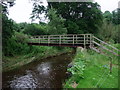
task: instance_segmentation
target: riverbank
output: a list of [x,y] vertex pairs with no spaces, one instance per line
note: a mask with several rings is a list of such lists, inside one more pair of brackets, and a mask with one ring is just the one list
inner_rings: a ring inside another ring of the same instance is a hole
[[60,88],[62,88],[62,84],[66,77],[66,71],[69,63],[73,60],[75,53],[73,50],[72,52],[68,52],[60,55],[49,58],[41,59],[39,59],[28,64],[21,67],[7,72],[3,72],[2,74],[3,76],[2,80],[3,80],[2,84],[3,90],[5,87],[5,89],[22,88],[57,88],[55,89]]
[[2,64],[2,68],[3,72],[6,72],[13,69],[18,68],[31,62],[42,59],[47,58],[48,58],[59,55],[69,52],[73,52],[71,51],[74,49],[65,47],[59,49],[59,48],[54,47],[40,46],[37,48],[43,48],[41,50],[43,51],[36,53],[31,53],[24,55],[18,55],[11,57],[3,57]]
[[99,54],[91,50],[81,50],[80,48],[77,49],[77,53],[73,61],[74,64],[75,65],[67,70],[68,71],[72,73],[72,77],[71,77],[65,81],[64,88],[118,88],[118,59],[117,57],[113,57],[113,64],[112,73],[110,73],[109,65],[110,63],[110,58],[109,58],[104,55]]

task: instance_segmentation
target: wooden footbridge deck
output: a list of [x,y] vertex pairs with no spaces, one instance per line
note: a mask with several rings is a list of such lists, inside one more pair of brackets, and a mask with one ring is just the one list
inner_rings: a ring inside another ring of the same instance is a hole
[[114,55],[119,56],[118,54],[120,51],[120,50],[119,50],[116,48],[101,40],[91,34],[68,34],[66,35],[47,35],[33,36],[29,38],[28,44],[30,45],[34,45],[49,46],[59,46],[74,47],[84,47],[84,48],[88,47],[95,51],[99,53],[101,53],[109,55],[111,53]]

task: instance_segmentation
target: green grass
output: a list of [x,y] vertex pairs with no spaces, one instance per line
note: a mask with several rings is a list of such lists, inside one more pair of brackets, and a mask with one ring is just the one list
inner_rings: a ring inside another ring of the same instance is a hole
[[[75,58],[74,59],[74,64],[79,63],[77,62],[82,62],[83,66],[84,65],[86,66],[82,68],[79,68],[79,70],[74,69],[76,68],[75,64],[71,69],[68,69],[68,71],[74,72],[77,74],[73,74],[73,76],[67,80],[66,81],[65,85],[64,86],[65,88],[74,88],[72,87],[74,81],[77,85],[78,86],[74,87],[75,88],[118,88],[118,59],[117,57],[113,57],[113,65],[112,72],[110,75],[109,68],[110,58],[108,58],[108,57],[97,53],[93,51],[89,50],[85,51],[87,50],[81,52],[79,48],[77,51],[77,54]],[[80,73],[83,72],[82,74]]]

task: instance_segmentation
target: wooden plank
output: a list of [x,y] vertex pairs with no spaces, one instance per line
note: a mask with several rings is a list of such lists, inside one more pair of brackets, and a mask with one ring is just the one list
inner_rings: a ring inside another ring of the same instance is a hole
[[90,47],[92,47],[92,35],[90,35]]
[[50,42],[50,36],[48,36],[48,45]]
[[116,48],[103,41],[94,36],[92,37],[95,39],[96,39],[104,44],[105,44],[114,49],[118,51],[120,51],[120,50],[119,50]]
[[73,45],[74,43],[74,34],[73,36]]
[[118,56],[118,54],[109,49],[105,48],[107,47],[102,46],[98,43],[94,41],[92,42],[104,49],[112,53],[113,53],[113,54]]
[[60,34],[59,39],[60,37],[59,44],[61,44],[61,35]]

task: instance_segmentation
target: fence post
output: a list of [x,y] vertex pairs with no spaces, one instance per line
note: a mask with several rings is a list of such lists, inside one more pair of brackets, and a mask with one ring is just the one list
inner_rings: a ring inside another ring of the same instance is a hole
[[112,72],[112,57],[110,57],[110,75]]
[[86,48],[85,37],[85,33],[84,36],[84,48]]

